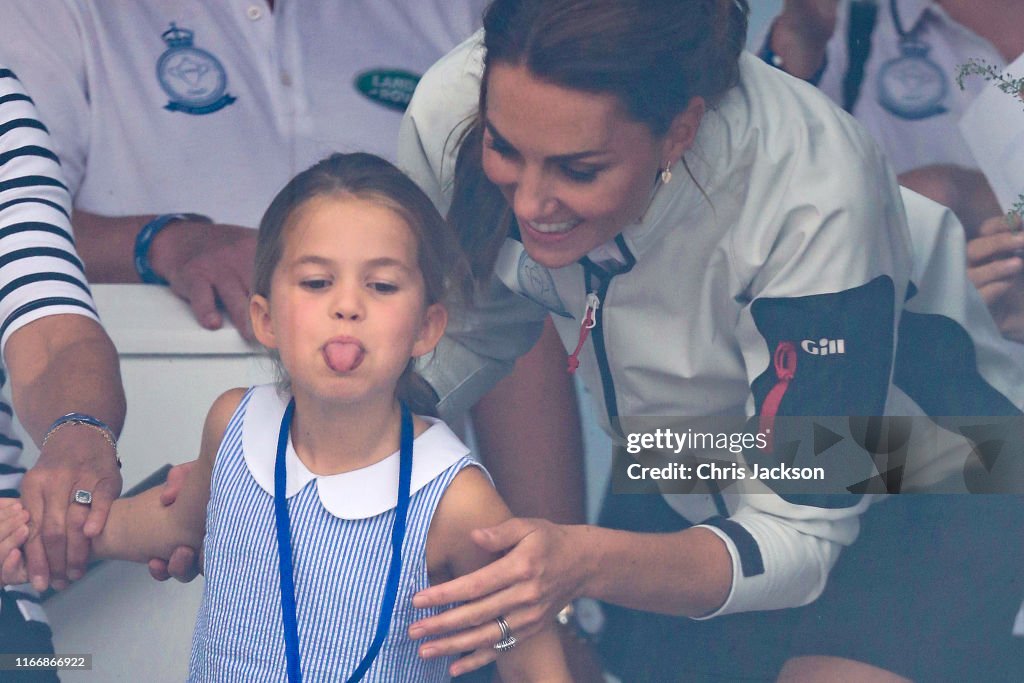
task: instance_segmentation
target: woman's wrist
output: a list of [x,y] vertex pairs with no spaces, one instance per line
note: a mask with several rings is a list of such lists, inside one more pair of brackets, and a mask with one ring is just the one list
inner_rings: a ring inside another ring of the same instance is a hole
[[57,436],[60,432],[73,426],[85,428],[101,436],[112,452],[113,461],[120,470],[122,464],[118,455],[117,442],[117,435],[111,427],[100,419],[84,413],[76,412],[71,412],[60,417],[52,423],[41,441],[40,450],[45,449],[48,443]]
[[634,609],[683,616],[697,617],[718,611],[728,597],[732,584],[732,561],[727,546],[713,531],[699,527],[693,527],[677,532],[652,534],[585,526],[571,527],[573,534],[580,534],[571,541],[578,550],[574,558],[580,578],[574,597],[588,597]]
[[603,564],[601,560],[603,553],[602,543],[605,530],[599,527],[591,525],[570,525],[565,527],[567,533],[572,536],[572,545],[577,549],[574,567],[578,574],[579,578],[576,582],[576,588],[570,599],[574,600],[583,597],[602,599],[602,592],[603,578],[601,574]]

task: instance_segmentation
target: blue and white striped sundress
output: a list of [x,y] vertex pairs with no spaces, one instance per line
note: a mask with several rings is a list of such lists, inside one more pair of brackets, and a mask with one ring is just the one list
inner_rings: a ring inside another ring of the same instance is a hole
[[[194,635],[189,681],[286,681],[286,664],[280,600],[277,545],[273,507],[273,465],[277,432],[288,398],[280,396],[274,387],[266,384],[249,390],[229,423],[215,461],[204,544],[206,581]],[[374,635],[391,554],[390,541],[397,496],[398,454],[363,470],[320,478],[303,467],[289,443],[287,458],[287,495],[292,531],[298,627],[304,681],[344,681],[361,661]],[[447,486],[462,468],[477,464],[467,449],[442,422],[436,422],[414,441],[412,489],[399,590],[390,631],[376,659],[363,680],[395,682],[449,681],[450,657],[427,661],[417,657],[417,643],[405,635],[412,622],[440,611],[413,609],[411,596],[429,585],[425,552],[431,518]]]

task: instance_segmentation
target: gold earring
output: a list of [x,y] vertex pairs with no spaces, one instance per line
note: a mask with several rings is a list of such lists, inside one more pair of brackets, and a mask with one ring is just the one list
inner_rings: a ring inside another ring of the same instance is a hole
[[661,170],[660,175],[660,179],[663,184],[667,185],[672,179],[671,164],[667,163],[666,164],[665,168]]

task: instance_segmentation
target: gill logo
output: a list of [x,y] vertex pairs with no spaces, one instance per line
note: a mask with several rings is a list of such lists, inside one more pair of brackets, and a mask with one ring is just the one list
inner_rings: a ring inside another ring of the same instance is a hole
[[845,339],[833,340],[823,338],[816,341],[812,340],[803,340],[800,344],[801,349],[808,354],[817,356],[836,355],[845,354]]

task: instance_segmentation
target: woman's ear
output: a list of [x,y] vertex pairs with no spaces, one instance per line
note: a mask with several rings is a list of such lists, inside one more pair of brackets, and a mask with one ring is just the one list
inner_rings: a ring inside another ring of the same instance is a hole
[[690,101],[685,109],[675,116],[664,139],[662,154],[662,164],[674,164],[692,147],[705,111],[705,102],[702,97],[694,96]]
[[251,297],[249,310],[251,323],[254,334],[260,344],[269,349],[277,348],[273,325],[271,317],[269,300],[261,295],[256,294]]
[[445,330],[448,318],[447,310],[443,304],[437,303],[427,306],[420,332],[413,346],[412,357],[420,357],[434,350]]

